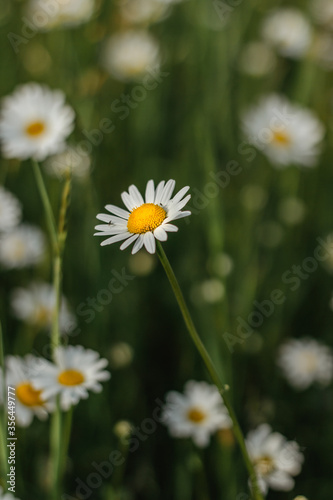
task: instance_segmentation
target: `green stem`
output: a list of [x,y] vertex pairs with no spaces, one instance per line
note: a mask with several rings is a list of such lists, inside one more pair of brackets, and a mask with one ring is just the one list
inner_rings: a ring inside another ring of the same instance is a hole
[[52,462],[52,472],[51,495],[51,500],[59,500],[60,496],[61,472],[61,456],[62,458],[61,449],[62,421],[62,417],[60,407],[59,398],[58,396],[56,403],[56,409],[52,416],[51,429],[50,441]]
[[51,240],[54,252],[58,253],[58,239],[56,225],[52,208],[50,202],[42,175],[40,169],[39,165],[36,160],[32,160],[32,164],[37,185],[42,201],[44,208],[46,219]]
[[65,413],[64,418],[62,429],[61,455],[60,463],[61,467],[60,473],[62,478],[66,469],[66,462],[68,451],[69,445],[72,426],[73,407]]
[[238,443],[246,466],[249,474],[252,488],[252,495],[254,500],[264,500],[257,483],[257,477],[252,463],[247,451],[243,435],[235,413],[226,392],[229,387],[223,384],[210,356],[200,338],[197,332],[192,319],[176,277],[160,242],[157,241],[157,253],[163,267],[169,280],[190,335],[206,366],[214,383],[220,392],[233,424],[233,431]]
[[[3,412],[4,413],[0,412],[0,454],[3,473],[4,480],[6,480],[7,468],[7,458],[6,437],[7,433],[6,418],[7,416],[6,409],[7,411],[6,404],[3,404]],[[0,381],[0,389],[2,398],[0,397],[4,403],[6,398],[5,379],[5,374],[4,351],[3,336],[2,327],[0,321],[0,372],[2,368],[2,382]]]

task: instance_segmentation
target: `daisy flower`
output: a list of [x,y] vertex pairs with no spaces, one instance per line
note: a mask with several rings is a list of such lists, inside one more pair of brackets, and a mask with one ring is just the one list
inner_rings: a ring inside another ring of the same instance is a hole
[[[18,288],[13,290],[10,301],[13,314],[16,318],[29,324],[39,329],[50,329],[52,324],[52,320],[55,307],[55,296],[53,287],[49,284],[36,282],[31,284],[28,288]],[[60,312],[60,332],[67,333],[74,329],[76,325],[76,318],[70,311],[66,299],[62,297]]]
[[40,363],[40,359],[28,354],[24,359],[17,356],[6,356],[6,385],[15,388],[16,404],[16,422],[19,426],[26,427],[31,424],[34,416],[42,420],[47,418],[48,412],[52,411],[53,407],[53,403],[42,396],[40,391],[34,385],[32,379],[38,371],[44,365]]
[[294,480],[292,476],[294,476],[300,473],[304,457],[300,450],[299,445],[294,441],[287,441],[285,437],[279,433],[272,431],[271,427],[267,424],[261,424],[258,428],[248,433],[246,440],[246,446],[258,477],[259,488],[265,495],[269,488],[282,491],[289,491],[293,489],[294,485]]
[[301,107],[290,103],[284,96],[280,96],[275,94],[271,94],[261,99],[258,104],[246,111],[243,116],[243,131],[248,138],[248,142],[253,144],[265,154],[276,167],[282,168],[294,163],[310,167],[314,165],[320,152],[320,143],[323,138],[325,130],[322,124],[310,110]]
[[50,398],[59,395],[61,408],[66,411],[72,406],[77,404],[79,400],[88,398],[88,389],[96,393],[101,392],[102,388],[100,382],[110,379],[110,373],[104,369],[108,363],[106,359],[100,358],[98,353],[92,350],[83,348],[80,344],[77,346],[60,346],[55,351],[55,355],[56,363],[47,362],[38,376],[34,377],[34,384],[41,392],[44,398]]
[[132,30],[113,35],[109,38],[104,46],[102,54],[102,64],[109,73],[116,78],[123,81],[130,80],[135,80],[140,78],[152,67],[157,68],[160,64],[159,45],[155,39],[147,32],[143,30]]
[[145,201],[137,188],[133,184],[129,187],[128,191],[121,194],[122,201],[128,210],[121,209],[113,205],[106,205],[106,210],[115,215],[103,214],[98,214],[96,218],[106,223],[95,227],[99,232],[95,233],[96,236],[105,236],[108,238],[101,243],[102,246],[125,240],[119,248],[123,250],[133,243],[132,255],[138,252],[144,245],[147,251],[152,254],[155,253],[156,247],[155,238],[164,242],[167,238],[167,232],[176,232],[179,228],[169,223],[174,220],[189,216],[191,211],[180,211],[190,199],[190,195],[184,196],[190,187],[184,187],[171,199],[175,184],[175,180],[161,181],[155,189],[153,180],[149,180],[146,187],[145,196]]
[[304,338],[302,339],[292,339],[286,342],[280,347],[277,360],[277,364],[281,369],[284,376],[292,387],[298,390],[303,390],[307,388],[312,384],[316,382],[322,385],[326,385],[330,383],[333,377],[333,357],[331,349],[327,346],[322,344],[311,338]]
[[68,28],[82,24],[90,20],[95,10],[95,0],[58,0],[52,4],[52,9],[49,8],[49,0],[30,0],[27,7],[27,15],[35,27],[41,31],[47,31],[57,27],[64,27]]
[[63,152],[53,155],[45,161],[44,166],[48,174],[54,177],[62,177],[70,172],[72,176],[78,179],[86,178],[89,174],[91,169],[91,157],[87,154],[83,154],[81,148],[74,146],[67,146]]
[[5,493],[2,487],[0,485],[0,500],[19,500],[10,493]]
[[271,12],[265,19],[262,26],[262,35],[265,41],[274,48],[283,56],[295,59],[301,58],[308,50],[312,41],[312,30],[309,22],[302,12],[293,8],[284,8]]
[[205,382],[188,381],[185,386],[184,395],[173,390],[166,395],[166,404],[163,409],[162,418],[169,430],[170,435],[174,437],[181,438],[191,437],[198,447],[206,447],[209,443],[210,435],[221,429],[226,429],[231,427],[232,423],[221,396],[216,387]]
[[333,29],[333,5],[332,0],[312,0],[311,9],[314,19],[320,24],[330,29]]
[[46,240],[42,231],[37,227],[26,224],[22,224],[22,225],[0,236],[0,262],[3,267],[7,269],[22,268],[37,264],[41,261],[44,255],[46,247]]
[[73,109],[65,104],[65,95],[59,90],[55,91],[35,83],[28,83],[17,88],[13,94],[4,98],[0,115],[0,136],[3,154],[6,158],[26,159],[31,158],[38,160],[43,160],[49,155],[61,151],[65,145],[65,140],[74,128],[73,122],[75,117]]
[[6,231],[12,229],[20,222],[22,214],[21,204],[15,196],[0,185],[0,231]]
[[148,24],[154,22],[160,21],[161,19],[165,18],[169,11],[169,6],[165,3],[160,0],[123,0],[120,5],[120,11],[122,18],[132,24]]

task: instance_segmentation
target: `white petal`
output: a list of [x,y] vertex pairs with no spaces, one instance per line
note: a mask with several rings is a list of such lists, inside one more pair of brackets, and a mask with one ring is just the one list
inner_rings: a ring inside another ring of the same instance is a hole
[[136,241],[132,249],[132,252],[130,253],[134,254],[136,253],[142,248],[144,240],[143,237],[143,235],[139,235],[139,237]]
[[170,179],[166,184],[161,198],[161,204],[164,205],[168,203],[172,195],[175,185],[175,180]]
[[156,189],[155,198],[154,202],[155,204],[159,204],[161,202],[161,198],[163,193],[165,182],[166,181],[161,181],[158,185]]
[[134,235],[130,237],[120,246],[120,250],[124,250],[126,248],[140,236],[138,234],[134,234]]
[[143,242],[145,246],[145,247],[150,254],[154,254],[156,250],[156,244],[155,239],[152,232],[148,231],[150,232],[146,232],[143,236]]
[[127,192],[123,192],[121,195],[122,200],[124,204],[128,209],[131,212],[137,206],[132,198]]
[[175,204],[177,204],[182,198],[190,188],[189,186],[186,186],[180,190],[174,197],[171,201],[170,199],[170,203]]
[[129,232],[124,232],[126,233],[123,233],[112,236],[101,243],[101,246],[103,246],[114,243],[120,241],[121,241],[131,236]]
[[158,239],[160,241],[166,241],[167,239],[167,234],[163,227],[161,225],[154,230],[154,237]]
[[118,207],[111,204],[109,204],[105,206],[105,209],[114,214],[122,218],[127,219],[128,219],[129,215],[130,215],[129,212],[126,211]]
[[176,232],[178,231],[178,227],[174,225],[168,223],[164,223],[163,225],[163,229],[168,232]]
[[137,206],[144,204],[144,202],[143,198],[141,194],[135,185],[131,185],[129,188],[129,193],[132,198]]
[[146,203],[154,203],[155,190],[154,187],[154,182],[153,180],[149,180],[146,187],[145,198]]

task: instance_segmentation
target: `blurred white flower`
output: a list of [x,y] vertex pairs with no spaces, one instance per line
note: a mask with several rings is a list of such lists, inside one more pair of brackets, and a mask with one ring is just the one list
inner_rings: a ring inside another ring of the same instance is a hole
[[293,164],[297,164],[307,166],[314,166],[321,149],[319,144],[324,136],[325,130],[322,124],[311,111],[300,106],[292,104],[283,96],[273,94],[262,98],[257,105],[252,107],[243,114],[243,130],[249,142],[264,152],[274,166],[281,168]]
[[0,235],[0,263],[5,269],[22,268],[38,264],[42,259],[44,255],[46,247],[46,239],[42,231],[37,227],[26,224],[22,224],[11,231]]
[[124,342],[118,342],[112,345],[110,349],[109,354],[110,364],[112,369],[120,369],[125,367],[131,364],[134,355],[132,347],[128,343]]
[[333,29],[333,4],[332,0],[312,0],[311,5],[311,11],[313,15],[314,20],[320,24],[328,28]]
[[265,41],[278,51],[278,53],[284,56],[297,59],[306,54],[311,44],[312,38],[312,31],[311,26],[308,20],[302,12],[293,8],[281,8],[270,13],[264,20],[262,27],[262,35]]
[[50,5],[50,0],[30,0],[26,9],[28,19],[38,31],[47,31],[57,27],[68,27],[68,28],[82,24],[90,20],[96,8],[95,0],[57,0]]
[[133,243],[132,254],[136,253],[144,246],[150,254],[154,254],[156,250],[156,244],[155,239],[162,241],[167,241],[167,232],[177,232],[179,228],[169,222],[191,215],[191,211],[182,211],[182,209],[190,199],[191,195],[184,196],[190,188],[188,186],[184,187],[172,198],[172,196],[175,186],[175,181],[171,178],[168,182],[161,181],[155,189],[153,180],[149,180],[146,186],[145,195],[145,201],[135,185],[131,185],[128,191],[121,194],[122,200],[128,211],[113,205],[106,205],[106,210],[115,215],[103,214],[98,214],[97,218],[105,223],[94,228],[98,231],[95,236],[108,237],[101,244],[102,246],[125,240],[119,248],[123,250]]
[[294,480],[292,476],[294,476],[300,473],[304,457],[300,450],[299,445],[294,441],[287,441],[285,437],[279,433],[272,431],[271,427],[267,424],[263,424],[248,433],[246,440],[246,446],[251,460],[254,466],[258,479],[259,487],[265,495],[269,488],[282,491],[289,491],[293,489],[294,485]]
[[234,267],[234,263],[232,258],[229,254],[222,252],[221,252],[217,254],[209,261],[208,266],[211,270],[219,276],[223,278],[227,277],[228,276],[232,273]]
[[19,224],[22,214],[21,204],[16,197],[2,186],[0,186],[0,231],[6,231],[12,229]]
[[0,500],[19,500],[10,493],[5,493],[2,487],[0,485]]
[[89,349],[85,349],[81,346],[61,346],[55,349],[55,363],[48,362],[43,365],[43,369],[34,379],[34,384],[41,392],[43,397],[47,399],[59,395],[61,408],[65,411],[69,410],[71,406],[76,405],[80,399],[88,399],[88,389],[96,393],[103,391],[100,382],[110,379],[110,373],[104,369],[108,363],[106,359],[100,358],[97,352]]
[[193,301],[198,303],[203,302],[207,303],[212,304],[220,302],[224,298],[225,294],[225,287],[223,283],[219,279],[215,278],[204,280],[204,281],[194,286],[191,292],[192,297]]
[[[55,296],[53,287],[49,284],[45,283],[33,283],[27,288],[20,288],[14,289],[11,295],[11,306],[13,313],[16,318],[25,322],[39,329],[49,329],[51,328],[55,305]],[[69,310],[66,299],[62,297],[60,313],[60,329],[61,333],[68,333],[74,329],[76,325],[76,318]]]
[[42,397],[40,390],[36,389],[33,383],[33,377],[43,369],[44,360],[28,354],[24,359],[17,356],[6,356],[6,385],[15,389],[15,399],[16,397],[15,410],[16,422],[19,426],[26,427],[31,424],[34,416],[36,416],[40,419],[46,419],[49,412],[53,410],[54,406],[53,401],[48,401]]
[[240,192],[240,198],[241,202],[246,209],[250,211],[255,211],[260,210],[265,207],[268,197],[267,191],[259,185],[253,184],[246,184]]
[[129,270],[135,274],[139,276],[146,276],[150,274],[154,269],[156,267],[157,261],[155,257],[143,251],[141,251],[136,254],[130,256],[128,262]]
[[166,403],[163,409],[162,417],[163,421],[168,428],[170,435],[174,437],[181,438],[191,437],[198,447],[204,447],[209,444],[210,436],[218,430],[223,429],[230,428],[232,423],[219,392],[215,386],[202,382],[190,381],[185,384],[184,394],[173,391],[166,394]]
[[123,19],[132,24],[147,24],[160,21],[166,17],[170,11],[168,4],[159,0],[122,0],[120,4],[120,12]]
[[101,61],[106,70],[114,77],[120,80],[136,80],[141,78],[151,68],[157,69],[160,64],[159,46],[154,37],[144,30],[131,30],[113,35],[107,40],[103,48]]
[[60,90],[51,90],[47,87],[34,83],[28,83],[17,88],[12,95],[3,98],[0,119],[0,139],[2,143],[3,156],[7,158],[25,159],[32,158],[43,161],[48,155],[59,152],[64,148],[66,138],[73,131],[75,114],[71,107],[65,104],[65,96]]
[[306,211],[305,205],[303,201],[296,197],[287,197],[282,199],[278,207],[278,211],[280,219],[287,225],[294,225],[300,223],[304,218]]
[[331,349],[327,346],[322,344],[311,338],[304,338],[302,339],[293,339],[289,340],[282,345],[279,350],[277,360],[277,364],[281,369],[284,376],[292,387],[298,390],[303,390],[307,388],[313,383],[317,382],[323,385],[329,384],[333,377],[333,357]]
[[246,44],[243,49],[240,55],[239,62],[239,66],[240,70],[249,75],[255,77],[260,77],[264,76],[268,74],[273,70],[276,65],[276,57],[274,53],[268,45],[263,42],[259,41],[254,41]]
[[80,148],[76,146],[67,146],[63,152],[53,155],[44,162],[45,169],[49,175],[56,177],[62,177],[66,175],[69,171],[73,177],[81,179],[86,177],[89,175],[91,167],[91,157],[87,154],[83,154]]

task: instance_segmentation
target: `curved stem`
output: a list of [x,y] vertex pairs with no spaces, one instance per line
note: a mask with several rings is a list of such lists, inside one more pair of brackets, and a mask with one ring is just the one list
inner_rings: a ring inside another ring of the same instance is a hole
[[229,387],[223,384],[211,358],[200,338],[197,332],[176,277],[160,242],[157,241],[157,253],[171,285],[189,333],[207,368],[214,383],[220,392],[233,424],[233,431],[238,443],[246,466],[249,474],[252,490],[252,495],[254,500],[264,500],[257,483],[257,478],[254,467],[248,454],[243,435],[236,416],[230,401],[226,393]]

